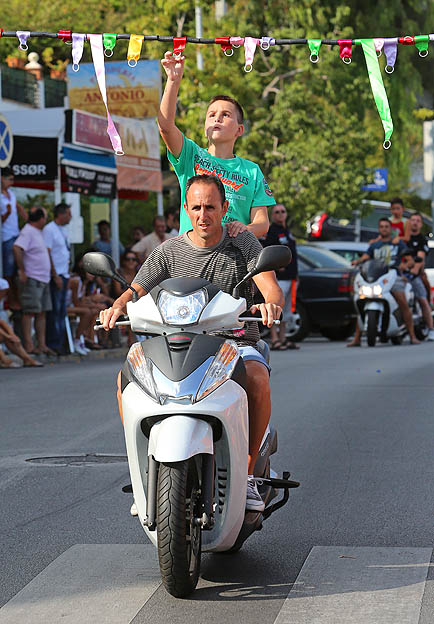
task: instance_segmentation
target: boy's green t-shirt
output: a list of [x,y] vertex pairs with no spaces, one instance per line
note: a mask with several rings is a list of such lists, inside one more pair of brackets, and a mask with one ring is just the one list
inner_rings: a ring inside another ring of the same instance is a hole
[[270,206],[276,204],[272,193],[259,167],[256,163],[237,156],[229,159],[218,158],[211,155],[207,151],[183,135],[183,144],[181,153],[177,159],[168,151],[168,159],[173,166],[181,188],[180,229],[180,234],[192,229],[191,222],[184,209],[185,189],[188,179],[195,175],[214,175],[220,179],[225,189],[226,198],[229,202],[229,208],[222,222],[224,224],[236,220],[248,225],[251,221],[250,213],[251,207],[262,206]]

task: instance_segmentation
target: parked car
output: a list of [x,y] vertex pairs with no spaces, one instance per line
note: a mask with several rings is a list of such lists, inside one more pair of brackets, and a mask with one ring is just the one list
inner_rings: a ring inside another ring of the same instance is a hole
[[428,241],[429,251],[426,257],[425,262],[425,269],[429,282],[431,286],[431,302],[434,303],[434,239],[429,239]]
[[319,241],[321,242],[311,243],[319,248],[327,249],[336,253],[351,263],[355,259],[360,258],[367,250],[370,245],[366,242],[342,241]]
[[306,244],[297,244],[299,275],[300,282],[298,287],[297,296],[296,312],[291,323],[287,322],[287,337],[293,341],[301,341],[313,331],[319,332],[324,336],[332,340],[344,340],[354,333],[356,314],[352,298],[355,269],[341,256],[329,250],[320,248],[316,245]]
[[[340,218],[329,215],[325,212],[319,212],[311,219],[306,224],[306,232],[309,241],[327,241],[332,240],[351,241],[355,241],[355,218]],[[382,217],[390,218],[390,204],[387,202],[372,202],[372,204],[364,204],[362,208],[361,227],[361,231],[360,238],[362,242],[366,242],[378,236],[378,220]],[[432,231],[432,218],[426,215],[422,215],[424,224],[423,231],[425,234]],[[409,218],[414,211],[404,210],[404,217]]]

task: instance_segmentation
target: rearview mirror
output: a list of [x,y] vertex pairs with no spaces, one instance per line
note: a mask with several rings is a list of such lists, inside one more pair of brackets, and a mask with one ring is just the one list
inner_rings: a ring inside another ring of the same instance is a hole
[[263,272],[275,270],[286,267],[292,261],[292,254],[289,248],[284,245],[271,245],[273,246],[266,247],[261,251],[256,261],[255,266],[236,286],[233,290],[232,296],[238,298],[239,287],[249,279]]
[[85,271],[95,276],[106,277],[114,279],[116,276],[116,266],[111,256],[102,252],[88,252],[83,257],[83,267]]

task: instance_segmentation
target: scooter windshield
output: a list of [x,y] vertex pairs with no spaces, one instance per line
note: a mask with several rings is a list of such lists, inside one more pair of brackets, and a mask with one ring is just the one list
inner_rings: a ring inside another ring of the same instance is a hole
[[360,273],[364,280],[369,283],[372,283],[376,281],[383,275],[387,273],[390,269],[380,260],[371,259],[365,262],[362,266]]

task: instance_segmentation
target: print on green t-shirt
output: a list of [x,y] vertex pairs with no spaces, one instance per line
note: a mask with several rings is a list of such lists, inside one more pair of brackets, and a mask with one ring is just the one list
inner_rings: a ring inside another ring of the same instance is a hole
[[222,224],[237,220],[247,225],[251,222],[250,211],[252,207],[261,206],[270,206],[276,204],[272,193],[259,167],[256,163],[237,156],[229,159],[218,158],[211,155],[193,141],[183,136],[183,144],[181,153],[177,160],[168,150],[168,159],[173,166],[179,181],[181,192],[180,223],[180,234],[191,229],[191,222],[183,207],[185,199],[185,189],[188,179],[195,175],[214,175],[220,179],[224,186],[226,198],[229,202],[228,211],[223,220]]

